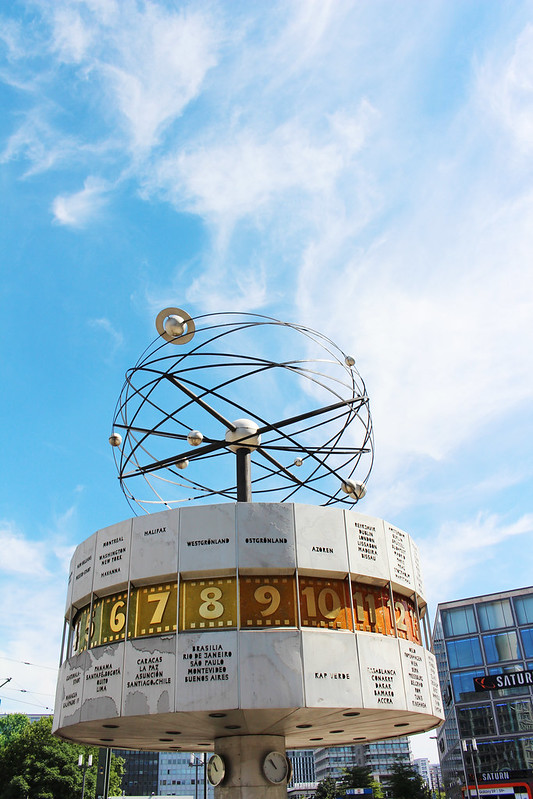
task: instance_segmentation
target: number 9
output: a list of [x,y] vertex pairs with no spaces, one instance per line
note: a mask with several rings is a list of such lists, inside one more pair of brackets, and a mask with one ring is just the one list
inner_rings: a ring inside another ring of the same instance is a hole
[[260,611],[263,617],[273,614],[278,608],[280,604],[281,596],[279,590],[273,586],[267,585],[262,585],[257,588],[254,593],[254,597],[260,604],[269,604],[268,607]]

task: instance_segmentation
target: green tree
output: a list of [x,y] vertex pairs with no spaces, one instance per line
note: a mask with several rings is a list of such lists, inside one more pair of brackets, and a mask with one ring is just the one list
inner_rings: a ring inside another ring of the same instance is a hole
[[19,735],[29,726],[30,722],[26,714],[20,713],[11,713],[0,719],[0,748]]
[[[61,740],[51,734],[52,722],[51,716],[43,718],[27,726],[20,734],[15,736],[0,749],[0,799],[79,799],[81,792],[83,772],[78,766],[78,758],[81,753],[86,763],[89,754],[93,754],[93,767],[86,770],[86,799],[94,796],[96,780],[97,747],[86,747]],[[110,795],[120,794],[123,769],[123,761],[119,758],[111,758]]]
[[340,787],[344,789],[349,788],[368,788],[372,787],[372,772],[370,767],[362,766],[352,766],[344,769],[340,782]]
[[339,795],[339,793],[335,779],[331,777],[327,777],[318,783],[317,788],[315,794],[315,799],[336,799]]
[[372,788],[373,792],[373,799],[383,799],[383,793],[381,784],[372,778],[372,768],[365,766],[353,766],[343,769],[343,774],[339,783],[339,787],[343,794],[349,788]]
[[431,794],[428,787],[418,772],[409,765],[400,762],[396,762],[390,775],[386,780],[388,792],[394,799],[431,799]]

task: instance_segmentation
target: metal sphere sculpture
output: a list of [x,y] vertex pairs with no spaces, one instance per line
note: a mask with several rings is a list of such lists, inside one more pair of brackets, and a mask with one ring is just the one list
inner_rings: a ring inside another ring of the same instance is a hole
[[159,335],[128,373],[117,404],[110,439],[122,489],[132,509],[148,511],[175,507],[186,501],[220,497],[240,501],[260,500],[278,502],[292,501],[296,493],[303,502],[310,497],[324,505],[343,503],[351,505],[363,496],[373,460],[373,437],[368,395],[353,358],[340,350],[328,337],[305,326],[287,323],[265,315],[246,313],[212,313],[191,317],[179,308],[166,308],[157,315],[156,325]]

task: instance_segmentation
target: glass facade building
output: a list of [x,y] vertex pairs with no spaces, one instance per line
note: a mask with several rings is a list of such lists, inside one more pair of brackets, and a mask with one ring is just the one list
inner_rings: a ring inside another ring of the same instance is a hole
[[196,799],[213,799],[214,790],[208,781],[204,784],[205,772],[201,754],[192,755],[188,752],[159,752],[113,749],[114,754],[125,759],[125,770],[122,782],[122,789],[125,796],[178,796]]
[[[509,781],[533,778],[533,710],[529,670],[533,672],[533,587],[439,604],[433,632],[433,645],[437,661],[446,720],[438,732],[438,748],[443,779],[449,799],[459,799],[467,775],[469,784],[497,782],[496,775],[505,773]],[[474,678],[497,675],[510,677],[507,682],[515,685],[488,691],[476,691]]]
[[411,750],[409,737],[400,737],[366,744],[319,748],[315,750],[315,769],[317,782],[329,777],[338,779],[342,776],[344,768],[349,768],[355,766],[365,766],[370,767],[375,779],[386,785],[386,779],[390,774],[394,765],[399,762],[409,765],[411,761]]
[[122,780],[122,790],[125,796],[131,796],[158,794],[159,753],[146,751],[113,749],[115,755],[124,759],[124,774]]
[[159,752],[159,770],[158,795],[163,796],[172,795],[194,797],[194,799],[213,799],[214,793],[214,788],[206,779],[204,761],[210,757],[210,752],[205,757],[203,753],[176,752]]

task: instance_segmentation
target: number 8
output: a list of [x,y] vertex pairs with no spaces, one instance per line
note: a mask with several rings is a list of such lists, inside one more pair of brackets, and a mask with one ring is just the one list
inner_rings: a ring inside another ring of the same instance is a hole
[[204,600],[199,609],[200,617],[207,619],[215,619],[220,617],[224,612],[224,608],[223,604],[217,601],[222,597],[222,592],[220,588],[216,587],[209,588],[204,588],[200,594],[200,598]]

